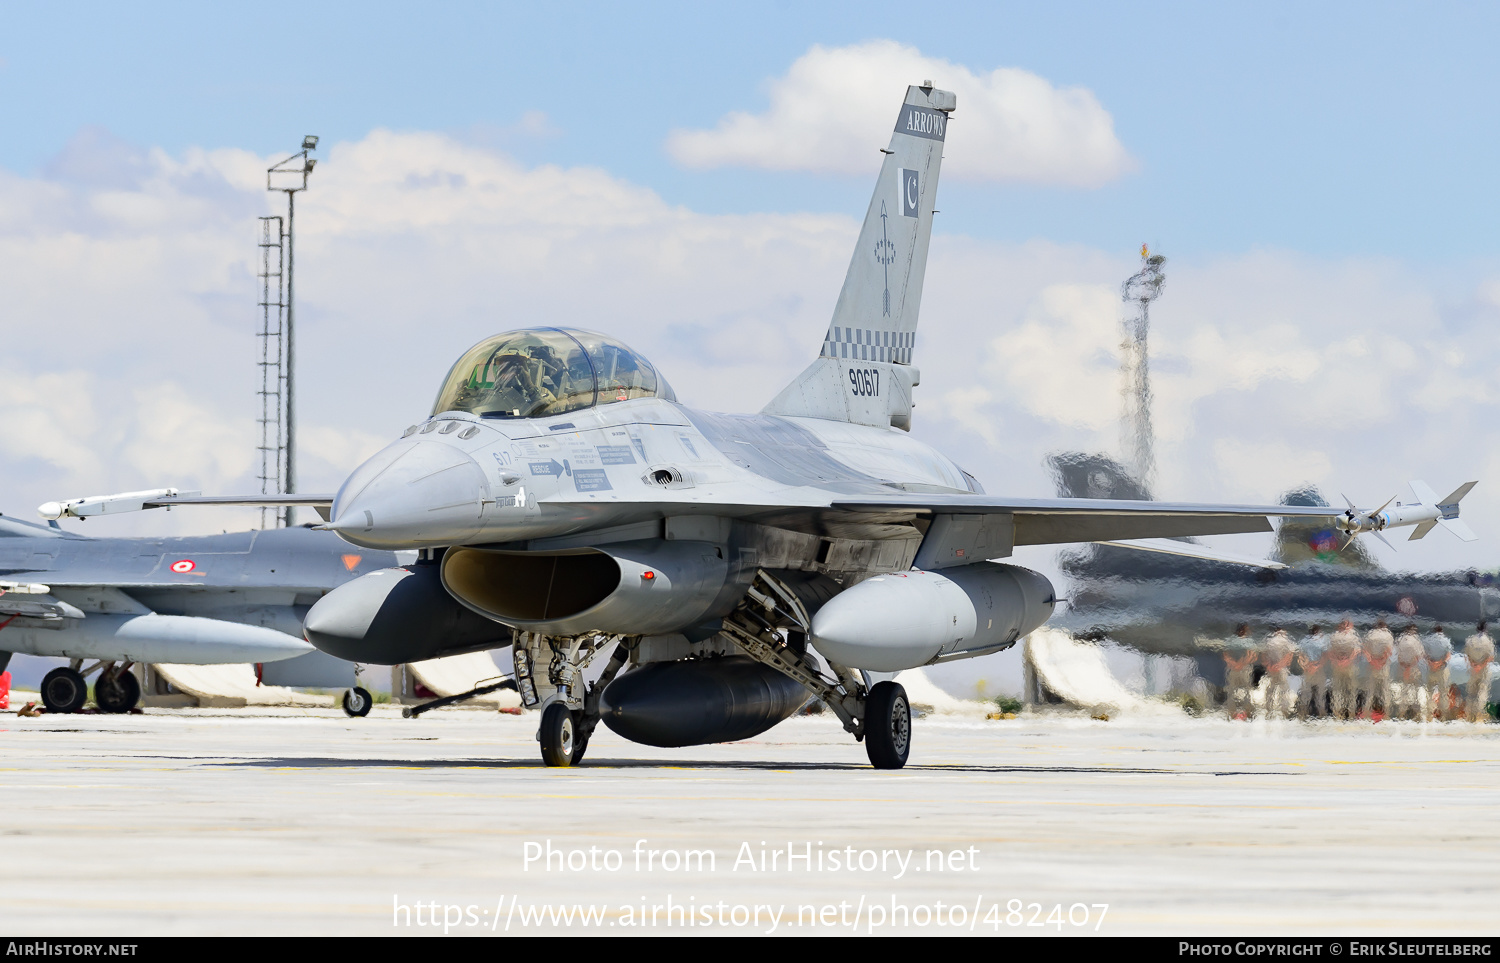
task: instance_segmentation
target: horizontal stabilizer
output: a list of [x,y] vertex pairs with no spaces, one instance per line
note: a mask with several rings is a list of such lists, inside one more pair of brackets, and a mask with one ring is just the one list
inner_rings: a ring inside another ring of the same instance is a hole
[[1289,567],[1283,563],[1268,559],[1217,551],[1198,544],[1161,538],[1106,540],[1095,543],[1122,548],[1208,560],[1268,569],[1284,569]]

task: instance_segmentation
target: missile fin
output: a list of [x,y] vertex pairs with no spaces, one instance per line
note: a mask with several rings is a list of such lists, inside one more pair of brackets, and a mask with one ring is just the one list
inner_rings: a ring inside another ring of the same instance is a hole
[[1462,521],[1457,519],[1437,519],[1438,523],[1465,542],[1477,540],[1478,536]]
[[1437,523],[1437,519],[1422,522],[1416,525],[1409,537],[1407,541],[1412,541],[1421,539],[1433,529]]

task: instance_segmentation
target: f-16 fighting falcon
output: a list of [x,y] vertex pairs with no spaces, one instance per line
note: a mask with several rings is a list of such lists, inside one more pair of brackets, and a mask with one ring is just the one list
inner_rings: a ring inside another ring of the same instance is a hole
[[371,573],[333,591],[311,608],[304,625],[307,640],[332,655],[376,664],[414,661],[484,646],[453,632],[463,614],[513,629],[514,681],[525,705],[540,710],[539,743],[548,766],[577,763],[599,721],[627,739],[658,746],[684,746],[749,738],[787,718],[812,695],[826,703],[879,769],[904,766],[911,746],[911,711],[903,688],[882,673],[1002,651],[1051,617],[1057,597],[1044,575],[1002,562],[1013,546],[1268,531],[1272,515],[1331,516],[1328,508],[1183,504],[989,495],[960,465],[910,436],[918,315],[943,146],[957,98],[927,83],[908,88],[820,355],[758,414],[719,414],[685,407],[649,361],[608,335],[542,326],[499,334],[464,352],[441,385],[431,414],[355,471],[332,500],[329,528],[359,547],[421,550],[418,564]]
[[[352,549],[330,535],[299,528],[177,538],[91,538],[59,529],[0,516],[0,670],[15,653],[69,658],[73,665],[54,669],[43,678],[40,695],[50,713],[81,710],[87,697],[87,677],[94,674],[95,703],[105,712],[125,712],[138,703],[141,687],[129,668],[136,663],[218,664],[275,662],[314,651],[301,637],[301,619],[308,609],[329,588],[397,562],[393,553]],[[114,496],[109,505],[116,511],[129,503],[129,496]],[[346,693],[345,710],[368,712],[368,693],[364,705],[352,706]],[[44,513],[63,514],[56,504],[43,507]]]

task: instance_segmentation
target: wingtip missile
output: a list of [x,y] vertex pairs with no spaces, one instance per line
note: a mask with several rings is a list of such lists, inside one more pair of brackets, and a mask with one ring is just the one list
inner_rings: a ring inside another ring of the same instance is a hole
[[1415,527],[1408,540],[1421,540],[1434,526],[1441,525],[1463,541],[1477,540],[1477,535],[1465,524],[1458,520],[1460,500],[1478,483],[1474,481],[1464,483],[1443,499],[1439,499],[1431,488],[1421,481],[1412,481],[1410,487],[1418,501],[1408,504],[1395,501],[1394,496],[1378,509],[1368,511],[1357,508],[1352,500],[1344,496],[1349,509],[1337,517],[1336,527],[1351,538],[1364,533],[1373,533],[1388,545],[1392,545],[1380,533],[1389,529],[1411,526]]
[[173,488],[151,490],[104,495],[88,496],[69,500],[48,502],[38,507],[38,512],[43,518],[54,520],[64,517],[84,518],[95,515],[140,511],[150,502],[166,498],[187,497],[202,495],[197,491],[184,491]]

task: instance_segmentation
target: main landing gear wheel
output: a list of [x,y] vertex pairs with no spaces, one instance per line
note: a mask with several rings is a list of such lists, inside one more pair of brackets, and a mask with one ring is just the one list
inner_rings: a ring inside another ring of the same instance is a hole
[[139,682],[133,674],[127,671],[121,671],[109,677],[102,673],[95,683],[94,690],[95,701],[101,711],[108,713],[124,713],[136,706],[141,694]]
[[74,713],[82,709],[87,699],[87,685],[82,675],[75,670],[65,667],[59,667],[46,674],[41,685],[41,696],[48,712],[57,713]]
[[550,767],[566,767],[573,764],[576,747],[576,721],[573,712],[560,702],[553,702],[547,706],[542,715],[539,734],[543,762]]
[[374,702],[370,693],[362,687],[356,686],[344,692],[342,700],[342,708],[349,717],[364,717],[368,715]]
[[866,699],[865,716],[865,744],[870,762],[876,769],[901,769],[905,764],[909,755],[911,736],[911,709],[903,686],[891,681],[883,681],[874,686]]

